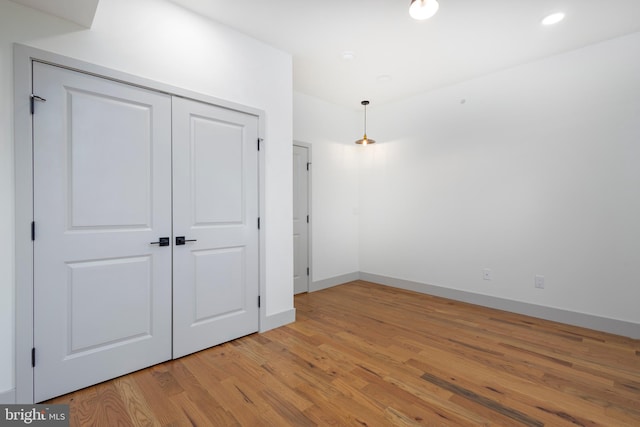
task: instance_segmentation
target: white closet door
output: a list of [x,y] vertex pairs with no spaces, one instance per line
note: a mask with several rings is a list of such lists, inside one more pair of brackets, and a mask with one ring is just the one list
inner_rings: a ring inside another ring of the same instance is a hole
[[34,345],[37,352],[34,374],[34,399],[40,401],[121,375],[171,358],[171,247],[154,244],[161,237],[171,237],[171,97],[162,94],[48,65],[34,63],[34,93],[47,101],[36,102],[34,119],[34,213],[36,236],[34,243]]
[[259,293],[258,214],[258,120],[255,116],[181,98],[174,98],[173,104],[174,236],[186,239],[185,245],[176,244],[174,251],[174,303],[173,322],[174,340],[173,355],[177,358],[257,331],[259,326],[258,297]]
[[309,162],[309,149],[303,146],[293,145],[293,232],[294,266],[293,276],[294,282],[294,294],[309,292],[309,176],[308,166]]

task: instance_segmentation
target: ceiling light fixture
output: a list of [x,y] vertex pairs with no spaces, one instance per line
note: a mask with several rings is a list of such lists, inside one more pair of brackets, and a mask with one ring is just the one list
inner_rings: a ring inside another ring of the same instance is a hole
[[417,20],[425,20],[432,17],[438,11],[439,5],[437,0],[411,0],[409,11],[411,17]]
[[565,16],[565,14],[561,12],[556,12],[558,13],[554,13],[547,16],[541,21],[542,25],[548,26],[551,25],[555,24],[563,20]]
[[368,138],[366,134],[366,106],[370,103],[368,100],[364,100],[360,102],[362,103],[360,104],[364,106],[364,134],[363,138],[356,141],[355,142],[356,144],[360,144],[364,145],[371,144],[375,143],[375,140],[371,139]]
[[342,58],[345,60],[353,60],[355,57],[355,55],[353,51],[344,51],[342,54]]

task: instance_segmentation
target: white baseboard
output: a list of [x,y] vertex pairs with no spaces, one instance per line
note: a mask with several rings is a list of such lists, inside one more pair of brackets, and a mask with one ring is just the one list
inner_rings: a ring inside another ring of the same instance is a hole
[[15,392],[15,387],[14,389],[10,389],[5,391],[0,391],[0,404],[14,404],[16,403]]
[[360,278],[360,272],[354,272],[352,273],[346,274],[322,280],[312,282],[309,287],[309,292],[317,291],[356,280]]
[[266,316],[263,323],[262,321],[260,327],[260,332],[265,332],[269,330],[295,322],[296,312],[295,308],[294,308],[274,314]]
[[446,288],[427,284],[373,274],[360,272],[359,279],[403,289],[450,299],[516,313],[605,332],[640,340],[640,324],[571,311],[516,301],[464,291]]
[[614,334],[640,340],[640,324],[604,317],[517,301],[437,286],[385,276],[363,272],[356,272],[314,282],[310,287],[310,292],[321,290],[356,280],[363,280],[403,289],[450,299],[525,315]]

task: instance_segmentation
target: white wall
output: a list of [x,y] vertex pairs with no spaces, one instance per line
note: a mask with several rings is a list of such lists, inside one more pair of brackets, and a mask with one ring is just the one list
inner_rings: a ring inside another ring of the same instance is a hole
[[[496,73],[376,109],[377,143],[363,156],[360,172],[360,270],[364,272],[640,324],[640,84],[640,33]],[[546,289],[533,288],[535,274],[545,275]],[[494,280],[484,282],[481,269],[491,268]]]
[[3,237],[0,243],[0,343],[0,393],[13,387],[13,308],[14,282],[13,217],[14,201],[12,120],[12,42],[21,42],[50,51],[211,96],[260,109],[266,112],[265,230],[266,240],[266,315],[275,315],[293,310],[291,219],[292,211],[291,163],[292,117],[292,68],[290,55],[202,18],[163,0],[101,0],[91,31],[83,30],[74,25],[4,0],[0,0],[1,83],[0,146],[0,228]]
[[346,109],[298,92],[294,93],[293,134],[295,140],[312,144],[312,164],[311,168],[312,186],[312,222],[312,258],[311,263],[312,281],[316,282],[358,272],[359,268],[358,193],[359,189],[358,160],[361,148],[352,143],[361,136],[362,129],[357,126],[360,118],[354,110]]

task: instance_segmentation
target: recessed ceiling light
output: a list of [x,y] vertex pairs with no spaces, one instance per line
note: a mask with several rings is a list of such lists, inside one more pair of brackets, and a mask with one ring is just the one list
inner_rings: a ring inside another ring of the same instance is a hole
[[342,54],[342,58],[345,60],[351,60],[355,58],[355,55],[353,51],[344,51]]
[[556,12],[558,13],[554,13],[547,16],[541,21],[542,25],[549,26],[549,25],[553,25],[563,20],[565,16],[566,15],[562,12]]
[[409,11],[410,16],[414,19],[419,20],[423,20],[431,18],[438,11],[439,5],[437,0],[411,0]]

